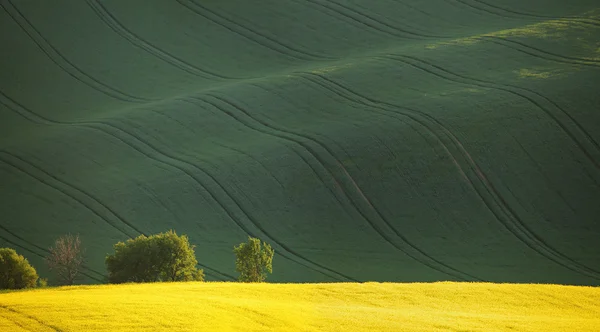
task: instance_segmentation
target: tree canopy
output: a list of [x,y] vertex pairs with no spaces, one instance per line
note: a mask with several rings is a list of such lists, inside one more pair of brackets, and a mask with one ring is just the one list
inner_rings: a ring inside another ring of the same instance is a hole
[[14,249],[8,248],[0,248],[0,289],[14,289],[31,288],[35,287],[38,277],[36,270],[30,265],[27,259],[17,253]]
[[204,281],[204,271],[196,268],[197,262],[193,246],[189,242],[188,237],[184,235],[178,236],[173,230],[150,236],[141,235],[136,238],[114,244],[115,253],[107,255],[105,260],[109,274],[108,282],[113,283],[138,282],[177,281]]
[[238,280],[242,282],[262,282],[266,280],[267,272],[272,273],[272,264],[274,252],[270,245],[256,238],[249,237],[247,243],[242,243],[238,246],[234,247],[234,252],[236,256],[236,269],[240,274]]

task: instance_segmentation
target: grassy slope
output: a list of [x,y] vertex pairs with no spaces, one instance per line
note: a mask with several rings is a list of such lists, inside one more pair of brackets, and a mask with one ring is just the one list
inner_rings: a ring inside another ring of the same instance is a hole
[[0,294],[0,330],[69,331],[138,331],[142,330],[163,331],[262,331],[266,330],[291,331],[526,331],[597,331],[600,326],[600,290],[596,287],[517,284],[461,283],[443,283],[426,284],[358,283],[324,284],[276,284],[190,283],[73,287]]
[[173,229],[189,235],[211,280],[226,280],[234,276],[232,247],[250,234],[271,242],[276,250],[274,281],[328,281],[373,280],[404,281],[471,280],[597,284],[600,279],[598,251],[600,200],[600,121],[597,88],[600,77],[599,11],[596,1],[527,1],[502,0],[489,5],[474,0],[382,1],[268,1],[257,6],[245,1],[181,2],[88,1],[79,3],[3,1],[0,16],[1,45],[9,51],[0,60],[0,202],[2,211],[0,244],[17,248],[46,275],[41,258],[54,238],[66,232],[80,232],[88,248],[87,281],[101,280],[104,273],[103,258],[116,240]]

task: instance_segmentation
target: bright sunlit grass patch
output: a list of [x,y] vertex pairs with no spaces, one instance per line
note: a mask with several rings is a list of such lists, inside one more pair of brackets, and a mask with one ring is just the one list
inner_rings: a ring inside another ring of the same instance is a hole
[[168,283],[70,287],[0,294],[0,330],[73,331],[256,331],[264,330],[283,331],[600,331],[600,288],[552,285],[501,284],[479,283],[429,283],[400,284],[388,283],[286,284],[193,283]]

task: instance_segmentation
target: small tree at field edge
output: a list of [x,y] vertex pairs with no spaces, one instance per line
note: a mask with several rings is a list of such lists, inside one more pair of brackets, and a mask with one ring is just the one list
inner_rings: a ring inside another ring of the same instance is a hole
[[247,243],[242,243],[238,246],[234,247],[234,252],[236,256],[236,269],[240,274],[238,280],[241,282],[262,282],[266,280],[267,272],[272,273],[272,264],[274,252],[270,245],[256,238],[249,237]]

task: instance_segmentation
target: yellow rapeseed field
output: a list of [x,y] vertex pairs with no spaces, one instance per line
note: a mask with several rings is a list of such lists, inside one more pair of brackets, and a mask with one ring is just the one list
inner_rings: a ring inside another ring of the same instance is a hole
[[65,287],[0,294],[0,331],[254,331],[534,331],[600,331],[600,288],[553,285],[471,283],[420,283],[406,284],[384,283],[290,284],[276,284],[202,283],[192,282]]

